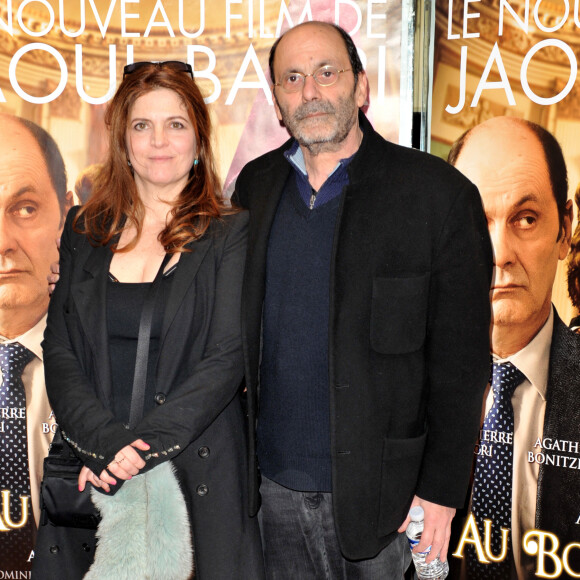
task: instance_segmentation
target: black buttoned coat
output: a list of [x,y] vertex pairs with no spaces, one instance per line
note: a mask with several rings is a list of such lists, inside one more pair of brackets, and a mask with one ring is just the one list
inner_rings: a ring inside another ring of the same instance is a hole
[[[415,494],[427,500],[448,506],[461,506],[465,497],[479,421],[483,392],[489,377],[489,291],[492,269],[491,247],[482,205],[476,187],[452,167],[434,157],[389,143],[376,133],[361,112],[359,119],[365,136],[348,169],[350,183],[342,193],[332,252],[330,294],[329,369],[333,505],[337,532],[343,554],[352,560],[372,557],[393,540]],[[242,306],[242,325],[250,424],[259,421],[259,375],[262,307],[265,289],[265,268],[269,233],[284,186],[292,171],[283,153],[289,143],[247,164],[237,180],[235,198],[251,212]],[[258,474],[255,456],[255,430],[250,431],[250,484],[252,512],[258,510]]]
[[[156,407],[145,416],[133,431],[128,431],[111,413],[111,382],[106,320],[106,290],[111,251],[106,247],[92,247],[84,236],[73,232],[71,225],[75,211],[70,211],[61,241],[60,278],[51,300],[43,348],[47,391],[59,425],[74,447],[76,453],[97,475],[114,457],[116,452],[137,438],[143,439],[159,457],[148,459],[146,470],[167,459],[173,460],[189,508],[195,552],[196,578],[202,580],[232,578],[262,578],[262,557],[256,518],[248,517],[246,429],[239,388],[243,373],[240,321],[240,297],[246,245],[248,214],[244,212],[213,222],[203,238],[189,245],[190,252],[182,253],[171,283],[170,292],[165,308],[156,377]],[[36,554],[42,558],[50,562],[49,554]]]

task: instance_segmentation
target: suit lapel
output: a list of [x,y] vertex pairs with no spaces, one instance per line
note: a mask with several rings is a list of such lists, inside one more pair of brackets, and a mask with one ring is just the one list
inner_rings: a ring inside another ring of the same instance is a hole
[[[580,338],[569,330],[555,313],[554,326],[550,356],[548,387],[546,394],[546,409],[544,419],[543,439],[555,441],[576,441],[580,419],[580,411],[575,403],[575,392],[580,374]],[[539,470],[537,494],[536,526],[540,529],[548,529],[561,533],[560,540],[564,543],[567,531],[572,530],[575,519],[570,511],[562,509],[562,505],[572,505],[577,501],[579,488],[578,479],[569,478],[569,474],[574,472],[565,467],[550,467],[542,463]],[[569,501],[561,500],[565,495]]]

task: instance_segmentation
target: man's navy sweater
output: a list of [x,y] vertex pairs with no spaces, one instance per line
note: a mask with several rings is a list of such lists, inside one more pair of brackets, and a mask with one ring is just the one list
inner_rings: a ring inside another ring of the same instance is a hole
[[288,488],[303,491],[331,491],[330,412],[329,403],[328,348],[330,268],[335,225],[342,189],[349,182],[344,163],[329,177],[319,192],[313,210],[308,209],[311,191],[306,175],[298,171],[290,176],[281,199],[269,238],[263,323],[263,349],[261,367],[260,410],[258,421],[258,455],[261,471],[267,477]]

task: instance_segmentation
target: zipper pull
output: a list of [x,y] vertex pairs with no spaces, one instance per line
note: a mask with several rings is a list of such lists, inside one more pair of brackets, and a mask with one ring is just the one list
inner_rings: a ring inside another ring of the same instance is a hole
[[317,193],[319,193],[312,188],[312,191],[310,199],[309,208],[311,210],[313,210],[316,199]]

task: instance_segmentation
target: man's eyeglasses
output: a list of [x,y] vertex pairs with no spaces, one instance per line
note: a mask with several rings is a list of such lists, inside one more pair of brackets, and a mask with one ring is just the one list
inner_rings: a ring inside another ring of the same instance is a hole
[[301,91],[304,85],[306,77],[312,76],[315,82],[320,86],[326,87],[334,85],[338,80],[341,73],[350,71],[353,69],[344,69],[340,70],[331,65],[325,65],[313,72],[314,73],[305,74],[297,72],[291,72],[284,75],[280,83],[274,83],[274,86],[280,86],[282,90],[289,93]]
[[125,65],[123,72],[123,78],[142,68],[150,66],[155,66],[159,68],[169,68],[178,72],[185,72],[191,75],[192,80],[194,78],[193,71],[190,64],[179,61],[144,61]]

